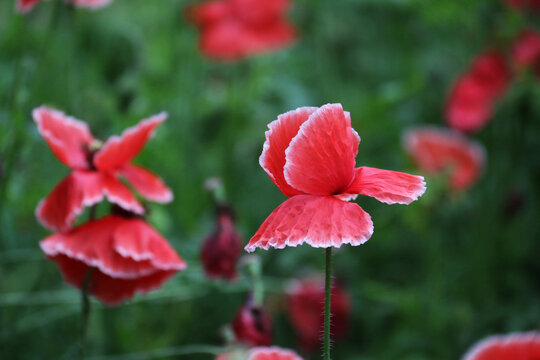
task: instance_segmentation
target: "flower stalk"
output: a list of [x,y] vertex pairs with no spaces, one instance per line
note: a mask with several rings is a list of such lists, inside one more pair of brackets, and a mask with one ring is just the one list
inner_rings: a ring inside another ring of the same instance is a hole
[[330,360],[330,334],[331,312],[331,291],[332,281],[331,277],[332,265],[332,247],[328,247],[326,250],[325,273],[325,292],[324,315],[324,335],[323,360]]

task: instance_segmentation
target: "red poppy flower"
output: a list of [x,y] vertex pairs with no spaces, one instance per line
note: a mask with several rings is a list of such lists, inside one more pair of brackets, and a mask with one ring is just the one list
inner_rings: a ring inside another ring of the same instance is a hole
[[64,231],[69,229],[76,217],[85,207],[98,203],[105,198],[129,211],[139,214],[144,213],[144,209],[131,192],[117,177],[124,177],[140,195],[150,200],[163,203],[171,201],[173,196],[171,191],[158,176],[143,168],[130,163],[152,135],[156,127],[166,120],[167,115],[162,113],[142,121],[136,126],[125,130],[121,136],[112,136],[100,149],[85,123],[70,117],[59,111],[42,106],[33,111],[33,116],[40,132],[58,159],[74,171],[61,181],[53,190],[50,195],[41,201],[36,210],[37,219],[48,229]]
[[[324,320],[324,299],[325,293],[324,284],[324,280],[319,278],[299,280],[293,282],[289,287],[287,293],[287,307],[290,319],[303,347],[308,350],[313,350],[319,347],[321,343],[321,334],[323,330]],[[349,296],[345,289],[338,283],[334,282],[332,287],[331,302],[331,312],[332,316],[331,329],[331,333],[334,340],[344,336],[347,330],[347,323],[349,318],[351,307],[351,301]]]
[[476,131],[482,128],[491,118],[495,101],[503,95],[507,88],[511,77],[510,71],[503,55],[496,51],[486,51],[478,56],[473,62],[470,69],[456,81],[450,94],[446,107],[446,118],[448,123],[451,127],[464,132],[469,132]]
[[256,306],[250,298],[245,305],[240,308],[233,321],[232,327],[237,340],[251,346],[269,346],[272,342],[272,321],[270,317],[266,312],[262,306]]
[[490,337],[478,343],[464,356],[463,360],[536,360],[540,358],[540,332],[530,332],[528,333],[515,333],[507,335],[495,336]]
[[520,34],[514,42],[511,51],[514,67],[518,70],[532,66],[536,73],[540,75],[540,34],[532,29],[527,29]]
[[408,204],[415,200],[425,192],[425,184],[422,177],[399,172],[384,170],[368,167],[354,167],[360,138],[352,128],[349,112],[344,112],[340,104],[328,104],[319,108],[311,107],[300,108],[281,115],[274,122],[270,123],[260,160],[260,164],[280,190],[290,198],[271,213],[245,248],[250,253],[258,247],[266,250],[270,247],[281,248],[300,245],[305,242],[314,247],[339,247],[343,244],[360,245],[371,237],[373,230],[373,224],[369,215],[356,204],[347,202],[360,194],[370,196],[389,204],[397,203]]
[[[96,9],[104,6],[109,4],[113,0],[67,0],[65,1],[70,2],[76,6],[86,8],[92,9]],[[16,0],[16,10],[21,13],[25,13],[31,10],[35,5],[42,0]]]
[[186,13],[188,18],[195,22],[201,31],[200,42],[200,48],[205,55],[220,60],[237,60],[249,56],[283,47],[293,42],[296,37],[296,30],[285,20],[285,14],[289,7],[289,0],[213,0],[188,7]]
[[529,8],[534,11],[536,11],[540,10],[540,0],[504,0],[504,2],[513,8],[517,10],[525,10]]
[[218,210],[218,216],[215,228],[213,232],[204,242],[201,253],[202,264],[205,271],[206,275],[212,278],[222,278],[230,280],[236,278],[236,265],[242,251],[242,239],[236,230],[233,217],[232,211],[229,207],[221,206]]
[[465,190],[474,184],[478,179],[482,171],[485,158],[485,151],[481,145],[468,139],[459,133],[445,128],[429,127],[410,129],[404,136],[404,145],[407,151],[413,158],[419,168],[423,171],[429,174],[437,174],[446,170],[450,171],[450,186],[455,190]]
[[251,350],[249,355],[248,360],[303,360],[300,356],[294,352],[290,350],[284,349],[277,347],[259,347]]
[[91,221],[66,233],[60,233],[54,234],[41,241],[40,246],[49,259],[57,263],[66,282],[80,289],[87,275],[92,268],[88,286],[89,293],[108,305],[118,304],[134,296],[135,293],[144,293],[158,288],[177,271],[185,269],[186,265],[164,238],[143,220],[135,218],[128,218],[112,215],[97,220]]

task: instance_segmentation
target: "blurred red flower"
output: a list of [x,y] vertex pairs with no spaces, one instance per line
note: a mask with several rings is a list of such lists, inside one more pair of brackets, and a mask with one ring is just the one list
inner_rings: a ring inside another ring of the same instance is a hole
[[[313,278],[292,282],[288,289],[287,304],[288,311],[291,322],[300,340],[302,347],[311,351],[317,349],[321,343],[321,334],[323,330],[324,320],[324,299],[325,291],[323,278]],[[350,315],[351,307],[351,301],[349,296],[345,289],[337,282],[333,282],[331,300],[331,312],[332,316],[331,327],[331,333],[334,340],[344,336],[347,330],[347,323]]]
[[398,203],[409,204],[425,192],[425,184],[422,177],[399,172],[384,170],[368,167],[354,167],[360,138],[352,128],[349,112],[344,112],[340,104],[328,104],[319,108],[313,107],[300,108],[278,116],[278,119],[269,124],[262,154],[259,161],[261,165],[281,191],[290,198],[273,211],[261,226],[245,248],[250,253],[258,247],[266,250],[270,247],[281,248],[300,245],[305,242],[314,247],[339,247],[344,244],[359,245],[371,238],[373,230],[373,224],[369,215],[356,204],[347,202],[360,194],[370,196],[380,201],[390,204]]
[[88,281],[88,292],[107,305],[115,305],[133,297],[135,293],[144,293],[158,288],[176,272],[187,268],[185,263],[163,237],[143,220],[136,218],[127,218],[115,215],[111,215],[97,220],[91,221],[66,233],[57,233],[50,236],[40,242],[40,246],[49,259],[57,263],[66,282],[80,289],[85,281]]
[[431,174],[437,174],[448,169],[450,178],[450,186],[455,190],[465,190],[474,184],[478,179],[482,171],[485,159],[485,151],[481,145],[468,139],[460,133],[445,128],[429,127],[422,127],[413,129],[405,133],[404,140],[404,145],[406,150],[412,157],[421,171]]
[[273,346],[274,347],[258,347],[254,348],[249,351],[245,351],[239,350],[239,351],[221,354],[215,360],[303,360],[300,356],[294,352],[290,350],[277,347]]
[[254,304],[250,297],[247,302],[239,309],[233,321],[232,328],[237,340],[250,346],[269,346],[272,342],[272,320],[263,307]]
[[491,50],[482,53],[476,57],[468,71],[466,72],[457,80],[452,89],[446,105],[446,118],[448,123],[451,127],[464,132],[472,132],[481,129],[491,118],[495,102],[505,93],[511,78],[510,70],[503,55],[497,51]]
[[525,10],[529,8],[534,11],[536,11],[540,10],[540,0],[503,0],[504,2],[513,8],[517,10]]
[[535,29],[526,29],[516,38],[512,46],[511,54],[514,67],[518,70],[525,68],[532,67],[536,74],[540,76],[540,35]]
[[242,251],[242,239],[235,227],[234,220],[234,216],[230,207],[221,205],[217,210],[218,213],[214,231],[210,236],[206,238],[203,244],[201,254],[202,265],[207,276],[214,278],[222,278],[231,280],[237,277],[236,266]]
[[464,356],[463,360],[535,360],[540,359],[540,332],[530,332],[528,333],[514,333],[507,335],[492,336],[483,340],[477,344]]
[[187,18],[191,20],[200,28],[201,34],[199,43],[202,52],[207,56],[220,60],[235,60],[284,47],[292,43],[296,37],[296,30],[286,21],[286,13],[290,4],[289,0],[212,0],[189,6],[186,11]]
[[[82,7],[92,9],[96,9],[104,6],[109,4],[113,0],[66,0],[66,2],[70,2],[78,7]],[[42,0],[16,0],[16,10],[21,13],[25,13],[31,10],[37,3]]]
[[143,168],[130,163],[152,135],[156,127],[166,120],[168,114],[162,113],[142,121],[136,126],[125,130],[121,136],[114,136],[107,140],[103,145],[92,136],[86,123],[70,117],[59,111],[42,106],[33,111],[33,116],[40,132],[58,159],[74,171],[57,185],[49,195],[38,204],[36,215],[42,225],[52,230],[64,231],[69,229],[76,217],[85,207],[93,205],[101,201],[105,198],[129,211],[139,214],[144,213],[144,209],[126,185],[119,181],[119,177],[125,178],[139,194],[149,200],[163,203],[172,201],[173,194],[158,176]]

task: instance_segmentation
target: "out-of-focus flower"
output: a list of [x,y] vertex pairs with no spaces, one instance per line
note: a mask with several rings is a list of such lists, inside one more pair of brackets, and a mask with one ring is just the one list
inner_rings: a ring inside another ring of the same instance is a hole
[[525,30],[517,37],[512,46],[511,52],[513,65],[518,70],[531,67],[533,68],[536,74],[540,74],[540,34],[536,31],[532,29]]
[[242,250],[242,239],[235,228],[233,212],[228,206],[218,206],[217,213],[217,220],[213,232],[204,242],[201,253],[202,262],[206,275],[212,278],[222,278],[230,280],[236,278],[236,265],[241,254]]
[[269,125],[261,157],[260,164],[280,190],[290,198],[273,211],[261,226],[245,248],[249,253],[258,248],[266,249],[270,247],[281,248],[300,245],[304,242],[314,247],[339,247],[344,244],[359,245],[368,240],[373,232],[373,224],[369,215],[358,205],[347,201],[355,198],[359,194],[370,196],[380,201],[390,204],[398,203],[409,204],[424,193],[425,187],[423,177],[404,173],[367,167],[354,168],[360,138],[351,126],[350,114],[342,110],[341,104],[328,104],[319,108],[313,107],[300,108],[281,115]]
[[142,219],[112,215],[97,220],[91,221],[66,233],[57,233],[50,236],[40,242],[40,246],[50,260],[54,261],[59,267],[66,282],[81,289],[86,280],[88,293],[94,296],[107,305],[116,305],[133,297],[135,293],[144,293],[158,288],[177,271],[185,269],[186,264],[162,236]]
[[[66,0],[66,2],[71,3],[76,6],[86,8],[93,9],[97,9],[109,4],[113,0]],[[16,10],[21,13],[25,13],[31,10],[35,5],[42,0],[16,0]]]
[[191,20],[199,27],[201,32],[199,44],[202,51],[207,56],[220,60],[235,60],[284,47],[292,43],[296,37],[296,30],[286,21],[286,13],[290,5],[289,0],[212,0],[189,6],[186,11],[187,18]]
[[126,210],[139,214],[144,213],[144,209],[129,189],[118,178],[125,178],[139,194],[149,200],[163,203],[170,202],[174,195],[158,176],[141,167],[131,164],[131,160],[138,154],[153,133],[156,127],[166,120],[168,114],[162,113],[142,121],[136,126],[125,130],[121,136],[113,136],[103,144],[92,136],[86,123],[67,116],[62,112],[42,106],[33,111],[33,116],[40,132],[58,159],[73,171],[57,185],[49,195],[38,204],[36,215],[42,225],[52,230],[66,231],[70,228],[77,215],[81,213],[84,207],[91,206],[101,201],[106,197],[111,202],[120,206]]
[[[314,278],[310,279],[296,280],[289,285],[287,299],[287,308],[291,322],[300,340],[302,347],[310,351],[318,348],[321,342],[321,334],[323,330],[324,320],[324,280],[321,278]],[[332,316],[331,327],[331,333],[334,340],[344,336],[347,330],[347,323],[349,318],[351,307],[351,301],[347,292],[338,282],[334,282],[332,287],[331,304],[331,312]]]
[[273,346],[274,347],[257,347],[250,350],[243,350],[221,354],[215,360],[303,360],[300,356],[294,352],[290,350],[277,347]]
[[540,9],[540,0],[503,0],[504,2],[513,8],[517,10],[525,10],[530,9],[534,11],[539,11]]
[[263,307],[254,304],[251,298],[238,311],[233,321],[232,328],[237,340],[250,346],[269,346],[272,342],[272,320]]
[[457,81],[454,85],[452,89],[446,105],[446,118],[448,123],[451,127],[464,132],[472,132],[480,129],[488,122],[491,117],[495,103],[505,92],[511,79],[511,74],[509,68],[503,55],[497,51],[493,50],[489,50],[482,53],[476,57],[469,70],[464,73]]
[[527,333],[514,333],[507,335],[492,336],[485,339],[475,345],[463,358],[463,360],[536,360],[540,358],[540,332],[529,332]]
[[406,150],[412,157],[421,171],[434,175],[445,171],[449,171],[450,181],[450,186],[455,190],[466,190],[476,182],[482,172],[483,166],[485,159],[485,151],[481,145],[468,139],[460,133],[445,128],[431,127],[419,127],[406,132],[404,136],[404,145]]

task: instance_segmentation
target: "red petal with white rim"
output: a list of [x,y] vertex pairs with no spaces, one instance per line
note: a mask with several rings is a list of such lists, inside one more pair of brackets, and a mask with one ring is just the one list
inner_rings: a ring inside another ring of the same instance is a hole
[[167,118],[167,114],[163,112],[150,118],[143,120],[139,124],[124,131],[121,136],[114,136],[108,139],[101,150],[97,152],[94,158],[94,164],[99,170],[106,171],[112,171],[117,170],[130,162],[140,151],[153,134],[156,127],[163,123]]
[[118,205],[124,209],[140,215],[144,213],[145,211],[143,207],[129,189],[121,182],[114,177],[113,176],[104,174],[103,176],[104,192],[109,202],[113,203]]
[[303,360],[299,355],[292,351],[287,349],[283,349],[278,347],[258,347],[251,350],[249,355],[248,360]]
[[138,166],[128,164],[121,169],[120,173],[135,189],[140,195],[149,200],[161,203],[167,203],[173,200],[173,193],[158,176],[148,170]]
[[272,212],[261,226],[245,248],[247,252],[252,252],[257,248],[267,249],[271,247],[279,249],[289,246],[296,246],[306,243],[314,247],[339,247],[344,244],[361,245],[369,239],[373,232],[373,224],[369,215],[356,204],[343,201],[331,196],[297,195],[287,200]]
[[20,13],[25,13],[31,10],[37,3],[41,1],[42,0],[17,0],[16,5],[16,10]]
[[84,170],[90,168],[88,147],[94,139],[86,123],[72,117],[66,116],[63,112],[42,106],[33,110],[33,117],[40,133],[44,138],[57,158],[66,165],[73,169],[80,169]]
[[285,152],[293,138],[297,135],[301,125],[308,119],[310,115],[316,111],[317,107],[302,107],[278,116],[277,120],[275,120],[268,125],[269,130],[265,132],[266,141],[263,146],[263,151],[259,159],[259,162],[261,166],[285,195],[290,197],[294,195],[301,194],[301,192],[291,187],[285,180],[283,173],[283,169],[285,165]]
[[113,1],[111,0],[72,0],[72,2],[75,6],[79,7],[83,7],[91,9],[98,9],[107,5],[111,3]]
[[540,332],[530,332],[528,333],[513,333],[508,335],[494,336],[488,338],[475,345],[464,357],[463,360],[536,360],[540,358]]
[[356,132],[352,129],[350,119],[339,104],[329,104],[323,106],[310,115],[308,120],[302,124],[297,135],[292,140],[285,152],[286,156],[286,162],[284,168],[284,176],[288,184],[302,192],[314,195],[331,195],[343,193],[350,185],[354,178],[355,159],[360,139]]
[[401,172],[380,169],[368,167],[360,167],[356,169],[356,175],[354,181],[345,193],[348,194],[360,194],[372,197],[382,202],[389,204],[409,204],[417,199],[425,192],[426,188],[423,176],[417,176]]

